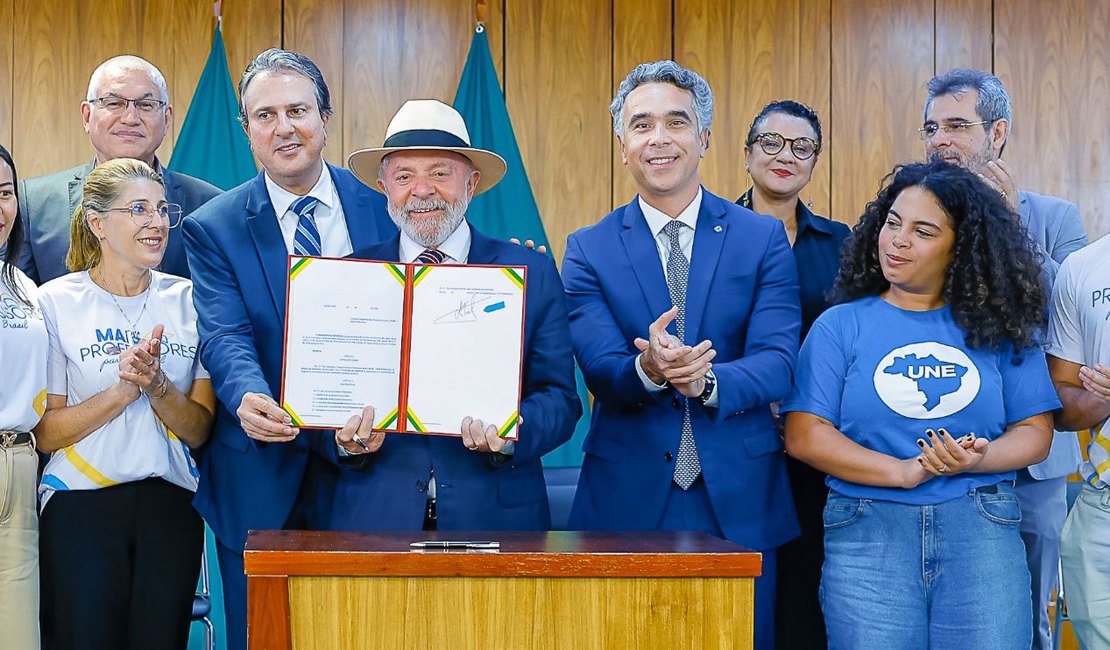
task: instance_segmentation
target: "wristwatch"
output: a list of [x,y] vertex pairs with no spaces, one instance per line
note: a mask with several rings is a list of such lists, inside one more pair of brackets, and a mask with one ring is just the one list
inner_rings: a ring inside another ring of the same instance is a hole
[[709,370],[704,377],[704,386],[703,390],[698,397],[699,401],[704,405],[706,404],[712,395],[716,386],[716,379],[712,370]]

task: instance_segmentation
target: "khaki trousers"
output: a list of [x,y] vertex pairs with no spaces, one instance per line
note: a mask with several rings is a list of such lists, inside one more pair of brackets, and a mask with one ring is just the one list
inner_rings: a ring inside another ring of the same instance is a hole
[[10,448],[0,447],[0,633],[3,637],[1,645],[12,650],[37,650],[40,646],[39,621],[38,515],[36,505],[37,458],[32,445],[26,444]]

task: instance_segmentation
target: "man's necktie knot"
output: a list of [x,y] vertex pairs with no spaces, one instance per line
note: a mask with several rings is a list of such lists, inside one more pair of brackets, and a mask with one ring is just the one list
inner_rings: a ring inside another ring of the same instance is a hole
[[288,209],[298,216],[297,229],[294,238],[294,254],[308,256],[320,256],[322,252],[321,238],[314,219],[314,212],[319,203],[319,199],[309,196],[304,196],[296,199]]
[[415,261],[420,264],[433,265],[442,263],[446,258],[446,254],[437,249],[428,248],[419,254]]

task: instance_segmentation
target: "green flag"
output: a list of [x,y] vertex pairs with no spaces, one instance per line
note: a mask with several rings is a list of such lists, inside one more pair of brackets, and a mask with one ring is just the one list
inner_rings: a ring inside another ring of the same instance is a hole
[[204,180],[224,190],[230,189],[254,177],[257,171],[247,138],[238,118],[239,109],[229,71],[220,25],[217,24],[210,53],[194,94],[186,119],[180,132],[168,168]]
[[[483,26],[479,25],[474,36],[453,104],[467,124],[472,146],[496,152],[507,161],[507,172],[503,180],[491,190],[475,197],[467,212],[467,220],[486,235],[504,239],[514,237],[521,240],[532,239],[538,245],[549,244],[520,153],[489,48],[488,39]],[[578,422],[573,440],[545,456],[544,461],[547,466],[580,466],[582,458],[581,446],[590,422],[588,395],[581,374],[576,368],[578,391],[583,404],[583,416]]]

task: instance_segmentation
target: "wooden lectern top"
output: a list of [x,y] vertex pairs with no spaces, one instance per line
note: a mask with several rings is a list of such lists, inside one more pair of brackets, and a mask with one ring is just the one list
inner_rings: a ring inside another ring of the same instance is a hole
[[[525,577],[754,577],[761,574],[761,554],[703,533],[685,532],[584,532],[562,531],[534,532],[445,531],[433,532],[389,532],[251,531],[243,554],[247,576],[443,576],[498,577],[507,575]],[[434,540],[490,540],[500,542],[500,551],[410,549],[410,542]]]

